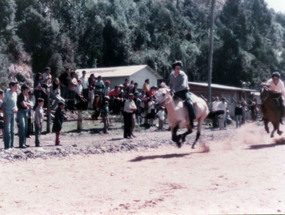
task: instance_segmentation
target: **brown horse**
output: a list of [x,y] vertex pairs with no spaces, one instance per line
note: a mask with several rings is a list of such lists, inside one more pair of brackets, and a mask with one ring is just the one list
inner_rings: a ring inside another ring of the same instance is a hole
[[271,122],[273,126],[273,130],[271,133],[271,137],[274,137],[274,134],[277,129],[278,136],[279,135],[283,133],[280,129],[280,119],[283,117],[282,114],[281,108],[283,108],[283,104],[280,103],[280,97],[282,96],[281,93],[278,93],[270,91],[267,86],[262,86],[260,91],[261,99],[263,103],[261,107],[261,108],[263,115],[264,124],[266,132],[269,133],[269,130],[268,123]]

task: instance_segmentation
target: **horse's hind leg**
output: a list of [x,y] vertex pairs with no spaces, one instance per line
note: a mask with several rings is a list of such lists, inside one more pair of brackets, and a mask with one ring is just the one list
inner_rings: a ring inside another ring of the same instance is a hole
[[280,137],[281,136],[283,132],[280,130],[280,126],[279,121],[276,126],[277,128],[277,133]]
[[188,125],[187,130],[186,132],[182,134],[182,142],[185,142],[186,140],[186,136],[192,133],[192,130],[190,126],[189,127]]
[[193,144],[192,145],[192,149],[194,149],[197,142],[198,141],[201,134],[200,131],[197,131],[196,136],[196,138]]
[[197,142],[198,141],[201,134],[202,123],[204,120],[205,119],[201,119],[199,120],[198,121],[198,130],[197,131],[195,140],[193,144],[192,145],[192,149],[194,149]]

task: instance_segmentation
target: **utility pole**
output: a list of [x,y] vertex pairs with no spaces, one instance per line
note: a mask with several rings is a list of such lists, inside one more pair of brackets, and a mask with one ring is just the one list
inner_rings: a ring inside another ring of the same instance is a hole
[[213,55],[214,38],[213,34],[214,26],[214,18],[215,4],[216,0],[211,0],[211,6],[210,23],[210,33],[209,44],[210,46],[208,62],[208,103],[210,108],[211,108],[211,104],[212,94],[211,89],[212,77],[212,73]]

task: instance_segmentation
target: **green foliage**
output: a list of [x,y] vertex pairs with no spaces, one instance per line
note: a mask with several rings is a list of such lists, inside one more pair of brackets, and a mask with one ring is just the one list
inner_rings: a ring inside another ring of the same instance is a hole
[[[51,66],[53,75],[58,75],[66,65],[73,69],[78,68],[128,65],[135,64],[147,64],[158,71],[167,80],[171,69],[170,64],[177,59],[181,59],[184,64],[184,69],[192,81],[207,81],[208,55],[209,47],[208,43],[209,25],[209,0],[186,0],[182,1],[156,0],[7,0],[0,0],[0,75],[7,76],[7,67],[12,63],[19,63],[23,62],[31,64],[34,73],[41,71],[47,66]],[[215,39],[213,70],[213,82],[241,86],[241,81],[250,82],[252,87],[257,86],[264,79],[268,78],[273,70],[283,70],[285,65],[285,15],[277,14],[268,9],[264,0],[226,0],[223,6],[219,6],[216,16]]]

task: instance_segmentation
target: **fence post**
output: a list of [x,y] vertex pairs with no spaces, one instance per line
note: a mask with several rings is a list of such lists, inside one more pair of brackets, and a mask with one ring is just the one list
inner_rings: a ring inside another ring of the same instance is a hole
[[78,115],[77,126],[77,130],[80,132],[82,129],[82,121],[83,119],[82,114],[82,110],[78,110]]
[[47,128],[46,132],[49,133],[50,133],[50,127],[51,115],[50,100],[50,91],[48,86],[47,91],[47,121],[46,130]]

